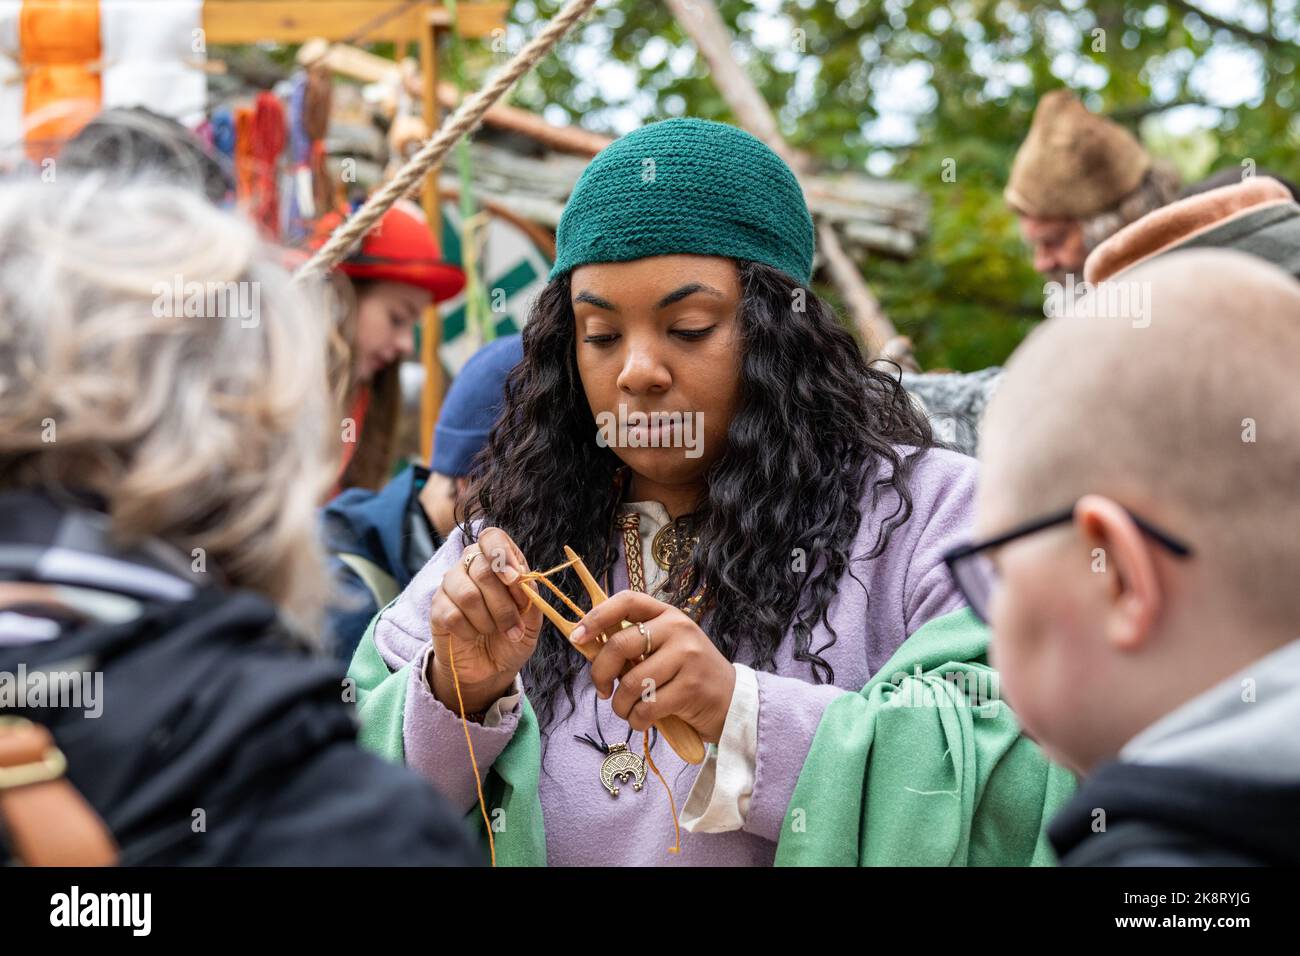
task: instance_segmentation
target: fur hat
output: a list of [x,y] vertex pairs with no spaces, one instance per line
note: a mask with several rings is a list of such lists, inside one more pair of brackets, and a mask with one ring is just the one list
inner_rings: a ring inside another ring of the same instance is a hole
[[1112,207],[1140,184],[1152,161],[1133,135],[1115,122],[1089,112],[1079,99],[1068,90],[1055,90],[1043,96],[1036,109],[1028,136],[1017,152],[1003,197],[1017,213],[1039,219],[1054,220],[1084,219]]

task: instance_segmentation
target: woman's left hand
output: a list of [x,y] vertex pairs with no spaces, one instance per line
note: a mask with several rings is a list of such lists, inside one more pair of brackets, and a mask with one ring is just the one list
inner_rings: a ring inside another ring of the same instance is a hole
[[[641,592],[624,589],[596,607],[579,622],[582,629],[573,631],[574,644],[598,641],[600,633],[610,636],[591,664],[591,677],[602,700],[613,694],[612,709],[636,730],[642,731],[661,718],[674,714],[693,726],[705,742],[715,743],[720,739],[735,688],[735,669],[693,620],[682,611]],[[646,649],[646,639],[637,627],[621,628],[622,621],[642,622],[650,637],[650,654],[640,661]],[[627,662],[635,665],[619,679]]]

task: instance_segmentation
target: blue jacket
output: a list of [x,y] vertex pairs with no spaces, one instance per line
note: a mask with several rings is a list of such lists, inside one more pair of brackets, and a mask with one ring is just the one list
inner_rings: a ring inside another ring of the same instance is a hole
[[431,526],[417,497],[428,478],[429,470],[414,464],[397,475],[378,492],[360,488],[347,489],[324,507],[322,517],[325,544],[330,554],[330,570],[338,595],[326,615],[336,653],[343,661],[349,662],[369,622],[388,601],[403,589],[442,543],[437,531]]

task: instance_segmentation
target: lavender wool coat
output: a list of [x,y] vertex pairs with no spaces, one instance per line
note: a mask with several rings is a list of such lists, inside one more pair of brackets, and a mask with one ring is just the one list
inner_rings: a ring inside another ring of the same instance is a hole
[[[885,553],[870,561],[856,561],[851,568],[871,594],[846,574],[827,612],[839,640],[822,654],[834,667],[835,686],[814,684],[809,665],[792,660],[793,636],[788,634],[777,654],[776,672],[759,672],[759,741],[754,792],[743,830],[726,833],[682,833],[682,853],[669,855],[675,836],[666,792],[651,775],[640,793],[626,786],[616,799],[599,782],[600,753],[573,736],[596,733],[595,701],[605,740],[624,741],[629,727],[596,695],[585,668],[575,682],[576,709],[570,714],[564,701],[552,726],[543,727],[543,759],[539,789],[550,865],[771,865],[789,802],[825,706],[839,694],[858,691],[909,635],[929,620],[963,604],[941,559],[944,551],[962,541],[969,531],[977,474],[975,460],[952,452],[931,449],[916,464],[911,481],[914,514],[894,531]],[[428,691],[418,667],[410,668],[402,736],[407,762],[464,812],[476,805],[475,787],[461,721]],[[392,672],[423,656],[429,645],[428,621],[432,599],[445,572],[460,558],[466,542],[457,530],[375,624],[376,648]],[[469,725],[479,765],[484,772],[506,746],[519,723],[517,710],[495,727]],[[679,813],[685,803],[699,768],[682,762],[662,739],[651,754],[672,787]],[[890,488],[873,511],[863,502],[863,522],[851,553],[866,554],[877,539],[880,519],[894,512],[897,500]],[[628,587],[620,543],[612,581],[614,592]],[[823,647],[830,635],[820,626],[813,631],[812,647]],[[629,747],[640,753],[640,734],[635,734]]]

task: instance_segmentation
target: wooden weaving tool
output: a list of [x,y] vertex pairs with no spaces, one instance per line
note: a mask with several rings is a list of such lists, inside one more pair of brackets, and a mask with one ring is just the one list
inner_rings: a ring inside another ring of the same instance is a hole
[[[607,600],[607,596],[578,555],[567,544],[563,549],[569,561],[545,572],[531,572],[522,576],[522,582],[540,581],[559,597],[569,609],[582,618],[586,613],[548,579],[549,575],[572,565],[588,593],[593,607]],[[654,726],[683,761],[693,764],[701,764],[705,757],[705,746],[697,730],[678,716],[670,715],[655,722]],[[570,637],[579,622],[569,620],[539,595],[535,589],[525,584],[524,591],[528,598],[566,638]],[[607,637],[602,634],[595,641],[573,646],[590,661],[594,660]],[[629,661],[623,669],[624,674],[636,665],[637,661]],[[635,627],[635,622],[621,621],[622,627]]]

